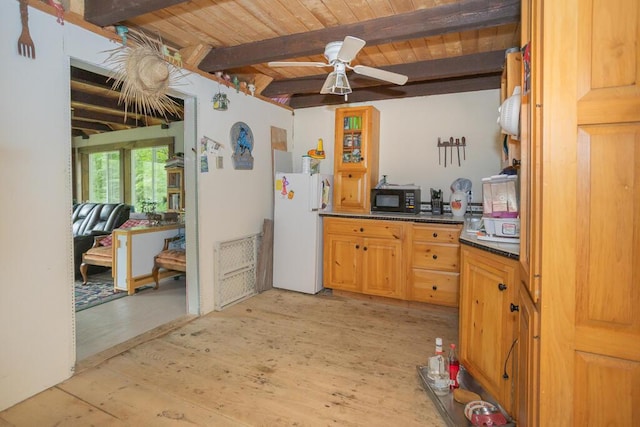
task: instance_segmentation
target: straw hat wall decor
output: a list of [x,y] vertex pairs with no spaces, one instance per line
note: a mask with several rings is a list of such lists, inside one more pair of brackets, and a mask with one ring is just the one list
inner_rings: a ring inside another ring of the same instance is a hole
[[168,113],[179,114],[176,102],[168,96],[169,89],[176,84],[181,71],[171,63],[166,60],[162,52],[162,44],[145,35],[129,33],[129,43],[113,50],[107,60],[114,68],[111,77],[114,81],[113,90],[121,87],[119,103],[125,102],[125,121],[127,112],[149,114],[154,111],[166,117]]

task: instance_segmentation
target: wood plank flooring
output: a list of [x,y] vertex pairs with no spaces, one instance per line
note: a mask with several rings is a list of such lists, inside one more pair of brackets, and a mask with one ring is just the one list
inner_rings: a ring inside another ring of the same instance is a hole
[[65,382],[0,413],[0,426],[115,425],[156,426],[185,424],[208,426],[445,426],[444,422],[422,388],[416,372],[416,365],[424,364],[433,351],[435,336],[443,337],[445,343],[457,342],[458,321],[457,310],[433,306],[414,307],[388,304],[327,294],[313,296],[273,289],[218,312],[195,319],[155,338],[141,343],[91,368],[83,370]]

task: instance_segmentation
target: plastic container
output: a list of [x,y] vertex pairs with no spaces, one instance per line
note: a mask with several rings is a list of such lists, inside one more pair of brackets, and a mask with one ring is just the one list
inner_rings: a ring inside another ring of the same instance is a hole
[[311,157],[308,155],[303,155],[302,158],[302,173],[307,174],[311,174]]
[[487,235],[502,237],[519,237],[520,233],[520,222],[519,218],[491,218],[485,217],[483,220],[485,231]]

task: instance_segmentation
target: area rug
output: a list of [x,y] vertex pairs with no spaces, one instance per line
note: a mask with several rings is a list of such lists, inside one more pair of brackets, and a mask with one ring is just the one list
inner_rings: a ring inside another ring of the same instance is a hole
[[75,281],[75,312],[83,310],[117,299],[127,296],[127,292],[114,292],[114,285],[109,272],[109,276],[101,275],[90,276],[86,285],[83,285],[81,280]]

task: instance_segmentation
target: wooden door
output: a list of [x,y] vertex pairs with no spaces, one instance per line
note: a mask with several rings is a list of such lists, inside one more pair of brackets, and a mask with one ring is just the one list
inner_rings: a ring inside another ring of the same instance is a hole
[[527,47],[524,60],[529,64],[525,68],[529,70],[529,75],[522,74],[522,85],[523,89],[521,111],[520,158],[520,244],[519,259],[521,266],[520,277],[524,282],[533,302],[537,303],[540,297],[540,247],[541,193],[542,189],[541,182],[542,173],[540,167],[541,152],[542,98],[541,93],[542,81],[540,77],[542,67],[541,6],[541,0],[522,0],[521,5],[522,21],[521,38],[523,47]]
[[514,375],[513,364],[514,356],[509,352],[513,344],[517,314],[511,308],[511,304],[515,304],[517,267],[514,262],[505,258],[468,247],[462,247],[462,260],[460,306],[460,355],[461,361],[471,375],[481,383],[486,390],[500,402],[504,409],[511,413],[513,399],[511,387]]
[[362,274],[363,292],[367,294],[389,297],[400,298],[404,298],[404,289],[402,277],[402,242],[398,239],[380,239],[366,238],[362,250]]
[[324,237],[324,251],[323,255],[324,273],[324,287],[357,292],[361,292],[361,267],[362,239],[349,236],[343,236],[334,234],[326,233]]
[[541,303],[540,425],[590,426],[640,426],[640,319],[637,309],[640,303],[640,136],[640,3],[636,0],[567,0],[544,2],[543,127],[543,184],[546,189],[542,197]]
[[540,336],[539,327],[539,313],[530,296],[526,284],[521,281],[521,287],[518,297],[519,315],[518,324],[517,365],[515,376],[517,399],[517,406],[514,414],[518,427],[534,427],[538,425],[539,384],[538,377]]
[[367,175],[365,172],[345,171],[334,173],[334,191],[336,195],[334,199],[336,204],[335,208],[337,211],[356,212],[365,212],[370,196],[367,192],[368,187],[367,182]]

